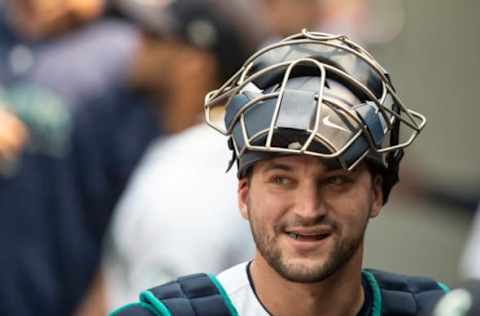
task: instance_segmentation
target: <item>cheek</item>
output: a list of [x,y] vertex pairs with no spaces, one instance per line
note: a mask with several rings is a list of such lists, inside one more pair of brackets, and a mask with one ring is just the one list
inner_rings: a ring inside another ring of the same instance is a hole
[[332,195],[326,200],[327,208],[331,210],[333,214],[331,214],[336,220],[340,224],[345,228],[351,227],[352,229],[356,227],[364,226],[364,224],[369,218],[372,205],[372,201],[371,192],[367,190],[355,190],[346,194]]
[[285,204],[284,198],[276,196],[270,196],[267,194],[261,194],[257,196],[250,196],[247,203],[248,209],[248,217],[253,221],[259,224],[266,226],[276,226],[282,219],[283,215],[288,208]]

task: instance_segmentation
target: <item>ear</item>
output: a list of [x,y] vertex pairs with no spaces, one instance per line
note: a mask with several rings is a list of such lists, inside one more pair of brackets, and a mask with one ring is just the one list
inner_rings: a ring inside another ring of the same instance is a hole
[[240,211],[242,217],[247,220],[249,219],[248,206],[249,180],[245,177],[241,179],[240,179],[238,183],[238,203]]
[[383,190],[382,186],[383,182],[383,179],[381,175],[375,175],[375,176],[372,180],[372,205],[370,217],[373,218],[378,216],[383,206]]

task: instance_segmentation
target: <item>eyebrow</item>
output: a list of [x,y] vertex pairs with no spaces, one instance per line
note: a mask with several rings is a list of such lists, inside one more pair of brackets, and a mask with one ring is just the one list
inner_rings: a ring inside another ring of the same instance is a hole
[[292,171],[293,169],[294,168],[286,164],[274,162],[269,164],[264,168],[263,172],[266,172],[274,170],[288,171]]
[[[268,172],[274,170],[278,170],[282,171],[289,172],[293,171],[296,168],[292,166],[291,165],[280,162],[270,162],[269,164],[265,166],[262,172]],[[332,175],[347,174],[354,176],[360,173],[362,169],[362,168],[357,167],[352,170],[348,171],[342,168],[337,168],[333,169],[329,168],[324,172],[328,175]]]

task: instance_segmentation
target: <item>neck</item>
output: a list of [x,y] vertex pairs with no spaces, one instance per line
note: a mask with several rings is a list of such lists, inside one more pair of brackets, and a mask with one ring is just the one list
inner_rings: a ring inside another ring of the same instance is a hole
[[361,308],[364,301],[364,294],[361,279],[361,271],[363,252],[362,246],[350,261],[328,278],[316,283],[299,283],[286,280],[270,267],[263,257],[257,252],[254,260],[251,266],[251,274],[256,290],[257,295],[265,307],[275,316],[295,315],[312,316],[322,315],[329,316],[353,316],[357,315]]

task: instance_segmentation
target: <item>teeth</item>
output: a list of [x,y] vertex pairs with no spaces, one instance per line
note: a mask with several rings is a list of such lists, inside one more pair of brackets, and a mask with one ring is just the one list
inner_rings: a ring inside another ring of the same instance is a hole
[[310,239],[311,240],[315,239],[317,240],[321,240],[328,236],[327,234],[310,235],[306,235],[304,236],[297,233],[291,232],[289,232],[287,233],[290,238],[297,240],[300,238]]

